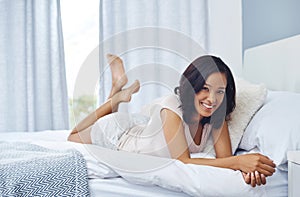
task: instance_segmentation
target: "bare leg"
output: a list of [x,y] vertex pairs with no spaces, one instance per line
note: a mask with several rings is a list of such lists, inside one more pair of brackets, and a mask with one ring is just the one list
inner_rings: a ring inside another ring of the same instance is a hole
[[111,70],[112,76],[112,86],[110,94],[108,98],[110,98],[116,93],[120,91],[128,81],[123,64],[123,61],[117,56],[111,54],[107,54],[107,56],[106,56]]
[[[110,94],[107,102],[100,106],[97,110],[90,114],[75,127],[72,131],[68,139],[68,140],[76,142],[85,143],[91,143],[90,136],[91,125],[93,125],[99,118],[111,113],[114,111],[117,111],[119,102],[122,102],[120,96],[120,95],[112,99],[111,99],[116,93],[120,92],[128,80],[125,71],[122,60],[117,56],[111,54],[107,54],[107,60],[110,66],[111,71],[112,75],[112,86]],[[135,87],[129,87],[128,90],[124,90],[124,96],[122,93],[122,97],[126,97],[129,92],[135,93],[132,89]],[[132,84],[134,86],[137,84]],[[80,131],[80,135],[78,134]],[[128,101],[123,101],[126,102]]]
[[[80,131],[80,134],[79,132],[73,133],[71,133],[68,137],[68,141],[76,142],[79,143],[88,144],[92,144],[90,132],[91,132],[91,126],[89,126],[89,127]],[[73,130],[74,132],[74,129]]]
[[129,102],[131,99],[131,95],[139,90],[140,86],[140,85],[139,81],[135,81],[132,85],[127,88],[116,93],[107,101],[94,111],[94,112],[90,114],[84,119],[73,129],[68,138],[69,141],[77,142],[82,143],[91,143],[91,139],[90,135],[91,127],[98,119],[104,116],[113,112],[118,106],[121,102]]

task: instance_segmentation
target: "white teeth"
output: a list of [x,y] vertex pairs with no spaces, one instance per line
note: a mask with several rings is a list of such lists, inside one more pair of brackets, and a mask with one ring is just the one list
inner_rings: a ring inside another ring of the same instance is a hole
[[207,108],[211,108],[209,109],[213,108],[213,106],[205,104],[206,103],[203,103],[201,104]]

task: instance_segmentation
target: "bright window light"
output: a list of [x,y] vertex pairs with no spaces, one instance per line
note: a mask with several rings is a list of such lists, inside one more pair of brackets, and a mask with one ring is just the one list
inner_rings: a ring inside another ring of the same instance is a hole
[[83,96],[79,99],[73,100],[73,94],[75,82],[80,68],[88,55],[99,43],[99,0],[60,0],[61,8],[62,25],[64,41],[65,60],[67,84],[68,90],[69,103],[70,115],[69,113],[70,121],[70,127],[73,128],[77,122],[88,114],[93,109],[94,101],[93,95],[87,95]]

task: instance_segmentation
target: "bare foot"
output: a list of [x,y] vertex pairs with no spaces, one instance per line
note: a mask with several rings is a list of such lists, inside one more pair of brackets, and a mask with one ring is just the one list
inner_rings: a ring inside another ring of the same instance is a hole
[[117,56],[111,54],[107,54],[107,56],[106,56],[111,70],[112,76],[112,87],[111,92],[109,98],[111,97],[122,89],[124,85],[128,82],[127,76],[126,76],[123,64],[123,61]]
[[113,101],[115,105],[113,106],[117,105],[122,102],[129,102],[131,99],[132,94],[133,94],[139,91],[140,86],[140,82],[137,80],[127,88],[124,89],[116,93],[112,98],[112,103]]

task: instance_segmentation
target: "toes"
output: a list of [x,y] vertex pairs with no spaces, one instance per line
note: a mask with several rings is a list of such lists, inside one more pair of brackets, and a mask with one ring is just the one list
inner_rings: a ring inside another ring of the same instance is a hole
[[107,54],[106,57],[108,61],[109,64],[117,63],[117,60],[119,64],[122,64],[122,59],[115,55],[111,54]]
[[139,91],[140,86],[140,82],[137,80],[128,88],[131,89],[131,93],[135,93]]

